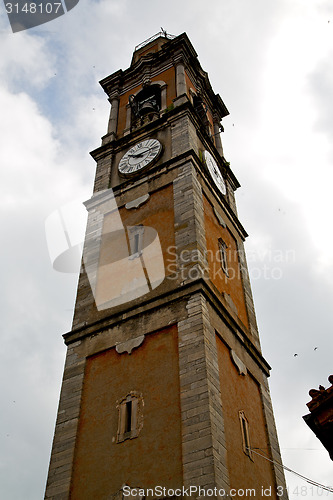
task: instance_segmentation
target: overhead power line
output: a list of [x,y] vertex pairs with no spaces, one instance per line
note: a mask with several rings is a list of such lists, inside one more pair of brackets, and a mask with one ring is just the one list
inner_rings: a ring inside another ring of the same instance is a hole
[[251,448],[250,451],[253,453],[258,455],[268,461],[289,472],[294,474],[304,480],[310,484],[323,489],[332,493],[333,493],[333,487],[327,486],[326,486],[311,479],[287,467],[280,463],[273,460],[258,452]]

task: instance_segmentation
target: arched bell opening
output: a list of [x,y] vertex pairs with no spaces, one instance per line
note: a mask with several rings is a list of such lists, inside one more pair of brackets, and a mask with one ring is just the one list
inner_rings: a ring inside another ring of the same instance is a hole
[[210,135],[210,130],[208,116],[207,117],[208,108],[206,104],[200,95],[193,94],[193,105],[197,115],[199,117],[200,121],[203,125],[207,133]]
[[131,95],[129,98],[129,103],[131,108],[132,120],[131,119],[132,127],[134,128],[159,117],[161,108],[161,89],[160,85],[152,84],[153,85],[148,85],[135,95]]

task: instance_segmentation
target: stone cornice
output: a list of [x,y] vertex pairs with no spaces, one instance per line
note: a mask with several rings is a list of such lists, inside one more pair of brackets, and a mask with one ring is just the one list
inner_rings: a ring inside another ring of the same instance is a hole
[[[132,305],[127,304],[113,308],[113,313],[89,324],[83,325],[64,334],[63,336],[66,346],[72,343],[92,335],[97,335],[102,332],[144,314],[150,314],[154,309],[169,307],[172,303],[177,303],[188,298],[192,294],[199,292],[203,294],[213,308],[223,319],[237,339],[268,377],[271,368],[260,352],[251,341],[249,337],[249,333],[245,327],[235,316],[223,302],[221,298],[213,287],[204,278],[199,278],[181,286],[165,292],[159,295],[155,295]],[[168,298],[167,303],[164,299]]]

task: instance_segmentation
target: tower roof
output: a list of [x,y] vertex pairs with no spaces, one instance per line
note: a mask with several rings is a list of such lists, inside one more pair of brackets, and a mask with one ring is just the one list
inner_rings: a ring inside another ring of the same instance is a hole
[[229,112],[219,94],[215,94],[210,83],[207,72],[203,70],[199,61],[198,56],[190,40],[185,32],[177,36],[169,35],[164,32],[160,32],[135,47],[130,67],[125,70],[119,70],[100,81],[100,84],[107,95],[110,97],[113,92],[122,92],[123,85],[125,81],[129,82],[131,80],[135,82],[138,76],[142,74],[144,69],[149,70],[152,66],[157,67],[160,63],[161,67],[171,61],[174,65],[182,61],[188,69],[189,67],[195,72],[197,81],[202,89],[206,92],[210,99],[215,110],[219,115],[221,119],[229,114]]
[[176,36],[169,34],[161,28],[162,31],[159,32],[154,35],[136,46],[132,58],[131,65],[138,61],[140,57],[149,53],[153,53],[159,51],[164,43],[169,40],[176,38]]

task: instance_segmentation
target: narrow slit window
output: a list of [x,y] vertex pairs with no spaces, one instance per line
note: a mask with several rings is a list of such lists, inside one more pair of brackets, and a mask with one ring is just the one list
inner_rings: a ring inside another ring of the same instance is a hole
[[245,415],[244,411],[240,411],[239,414],[241,429],[242,436],[243,448],[244,453],[250,457],[252,460],[251,446],[250,441],[249,430],[249,426],[248,421]]
[[124,432],[126,433],[131,432],[132,426],[131,427],[132,417],[132,401],[128,401],[127,403],[126,401],[125,416],[125,425]]
[[125,440],[134,438],[138,436],[143,424],[142,415],[143,400],[141,395],[138,395],[131,393],[121,400],[117,407],[119,412],[117,439],[118,443],[125,441]]
[[134,253],[139,253],[139,238],[140,238],[138,233],[137,232],[134,236]]
[[227,246],[225,242],[221,239],[219,239],[219,249],[221,266],[227,277],[228,275],[228,271],[227,252]]
[[128,232],[130,248],[130,254],[129,258],[132,259],[142,256],[143,248],[144,230],[144,226],[140,225],[137,226],[129,227]]

